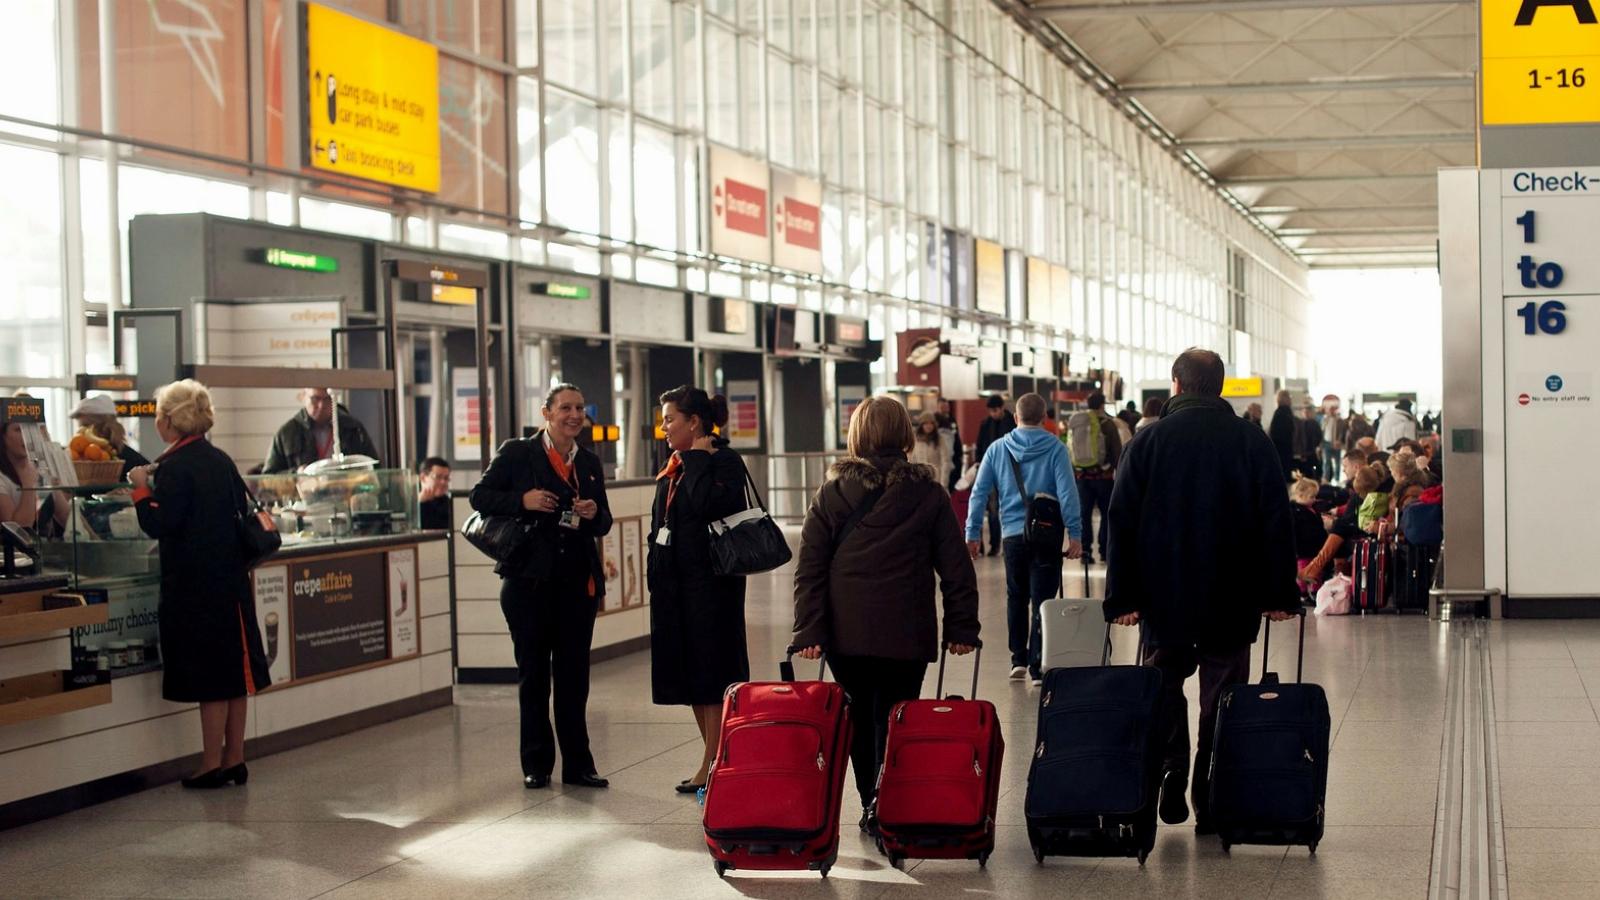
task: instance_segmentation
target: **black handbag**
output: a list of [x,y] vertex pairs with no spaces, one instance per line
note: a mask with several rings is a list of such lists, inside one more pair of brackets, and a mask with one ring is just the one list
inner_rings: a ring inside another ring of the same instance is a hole
[[498,563],[506,563],[516,557],[524,547],[534,526],[517,517],[489,515],[474,511],[462,525],[460,532],[471,545]]
[[281,549],[282,539],[270,514],[262,509],[254,499],[246,497],[240,509],[236,521],[236,533],[247,568],[254,568]]
[[792,554],[781,530],[767,512],[751,477],[746,468],[747,501],[753,500],[753,505],[742,512],[709,524],[712,571],[717,576],[743,576],[767,572],[785,565],[792,559]]

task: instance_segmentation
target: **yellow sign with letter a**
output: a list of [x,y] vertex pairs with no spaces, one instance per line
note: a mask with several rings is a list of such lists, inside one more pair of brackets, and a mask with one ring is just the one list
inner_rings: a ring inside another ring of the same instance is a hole
[[438,52],[435,46],[366,21],[312,3],[305,6],[307,164],[312,168],[425,192],[437,192],[440,184],[440,157]]
[[1600,122],[1600,23],[1593,0],[1480,0],[1482,61],[1482,122],[1486,125],[1522,125]]

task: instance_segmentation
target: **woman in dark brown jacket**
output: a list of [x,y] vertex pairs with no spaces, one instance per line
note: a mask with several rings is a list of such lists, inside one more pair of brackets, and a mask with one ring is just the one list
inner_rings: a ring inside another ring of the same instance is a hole
[[862,829],[869,832],[877,774],[881,767],[890,710],[898,702],[918,698],[928,663],[937,659],[939,647],[936,577],[942,582],[944,601],[943,641],[952,654],[963,655],[980,645],[975,572],[946,491],[930,468],[907,461],[914,437],[909,414],[896,399],[876,396],[859,404],[851,418],[848,437],[849,457],[836,464],[810,507],[804,525],[795,584],[795,626],[791,643],[805,659],[817,659],[825,648],[830,667],[851,698],[853,726],[852,766],[864,809]]

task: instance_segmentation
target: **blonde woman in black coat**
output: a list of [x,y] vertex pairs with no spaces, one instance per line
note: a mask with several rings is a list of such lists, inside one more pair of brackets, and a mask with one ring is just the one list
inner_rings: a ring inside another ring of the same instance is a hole
[[163,673],[162,696],[168,701],[199,704],[203,747],[200,771],[182,782],[185,788],[212,789],[246,782],[249,774],[243,756],[248,697],[269,685],[268,663],[261,639],[246,559],[238,537],[238,519],[247,509],[247,490],[232,460],[205,438],[215,421],[209,391],[200,383],[187,379],[164,386],[156,394],[156,430],[169,447],[153,464],[128,471],[139,522],[145,534],[158,540],[161,566],[159,625]]

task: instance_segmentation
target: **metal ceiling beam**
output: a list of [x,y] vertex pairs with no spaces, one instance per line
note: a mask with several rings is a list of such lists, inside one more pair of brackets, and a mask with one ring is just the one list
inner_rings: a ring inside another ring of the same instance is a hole
[[1426,255],[1431,256],[1437,252],[1437,245],[1427,245],[1378,247],[1374,248],[1352,247],[1322,247],[1300,248],[1294,252],[1303,257],[1366,256]]
[[1217,179],[1218,184],[1224,187],[1256,187],[1289,186],[1300,184],[1331,183],[1374,181],[1433,180],[1437,178],[1437,173],[1380,173],[1333,175],[1294,175],[1240,176],[1221,177]]
[[1284,10],[1373,7],[1442,6],[1475,4],[1476,0],[1186,0],[1182,2],[1164,2],[1160,0],[1135,0],[1131,2],[1094,2],[1082,3],[1049,0],[1030,5],[1034,15],[1046,17],[1229,13]]
[[1453,132],[1331,135],[1287,137],[1251,137],[1243,136],[1208,138],[1180,138],[1181,144],[1193,150],[1237,148],[1259,150],[1290,150],[1312,148],[1375,146],[1420,145],[1447,143],[1471,143],[1477,139],[1474,131]]
[[1346,227],[1342,226],[1321,228],[1317,227],[1284,227],[1277,229],[1278,234],[1283,237],[1360,236],[1436,234],[1438,229],[1436,225],[1414,226],[1380,225]]
[[1381,76],[1353,75],[1332,76],[1290,81],[1219,82],[1215,81],[1130,83],[1122,86],[1122,92],[1133,95],[1184,94],[1211,95],[1245,93],[1283,93],[1458,88],[1471,88],[1476,84],[1472,73]]
[[1313,205],[1266,205],[1250,207],[1250,211],[1258,216],[1295,215],[1354,214],[1371,214],[1413,212],[1437,212],[1437,204],[1432,202],[1380,205],[1319,206]]

